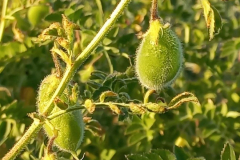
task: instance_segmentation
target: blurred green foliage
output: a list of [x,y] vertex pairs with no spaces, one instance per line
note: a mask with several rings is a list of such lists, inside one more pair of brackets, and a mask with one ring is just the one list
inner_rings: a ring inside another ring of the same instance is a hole
[[[152,95],[151,101],[155,101],[160,96],[168,102],[177,94],[186,91],[194,93],[201,103],[201,107],[191,103],[182,105],[178,110],[159,115],[154,113],[146,114],[141,117],[129,114],[124,110],[125,115],[115,116],[110,109],[97,109],[91,116],[101,124],[101,132],[94,131],[94,127],[88,126],[86,130],[85,139],[78,152],[80,158],[85,152],[85,159],[98,160],[120,160],[124,159],[126,154],[148,152],[152,149],[162,148],[172,151],[175,145],[181,147],[192,157],[202,157],[213,160],[219,160],[221,152],[225,142],[229,142],[233,147],[238,157],[240,153],[240,40],[240,2],[236,0],[228,1],[210,0],[211,5],[217,9],[222,17],[223,25],[219,34],[210,41],[200,2],[196,1],[165,0],[159,4],[159,13],[163,20],[171,23],[173,29],[179,37],[183,44],[185,61],[185,68],[181,75],[172,86],[157,94]],[[69,1],[65,0],[22,0],[18,1],[8,0],[3,37],[0,46],[0,158],[6,153],[22,135],[32,121],[26,114],[36,110],[35,101],[39,84],[44,77],[54,71],[54,66],[50,52],[53,42],[35,43],[37,36],[53,22],[61,22],[61,14],[65,14],[70,20],[80,25],[82,31],[76,32],[76,48],[81,52],[92,39],[117,5],[118,0],[93,0],[89,1],[77,0]],[[82,99],[90,98],[97,101],[101,92],[108,90],[118,93],[119,97],[113,100],[120,102],[143,101],[143,96],[146,91],[133,76],[128,74],[127,68],[133,64],[136,50],[140,41],[141,35],[147,30],[149,21],[151,1],[141,0],[133,0],[102,42],[83,65],[79,69],[74,78],[79,85]],[[43,148],[47,145],[47,140],[43,132],[40,132],[17,159],[39,159],[43,154]],[[59,155],[69,158],[69,154],[60,151]],[[0,9],[4,5],[0,2]]]

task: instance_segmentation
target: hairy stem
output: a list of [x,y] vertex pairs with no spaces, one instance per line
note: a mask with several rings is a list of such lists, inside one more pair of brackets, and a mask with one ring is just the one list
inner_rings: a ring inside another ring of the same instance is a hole
[[90,43],[79,55],[76,59],[76,60],[72,65],[70,68],[67,68],[61,81],[58,88],[56,90],[54,94],[46,107],[46,109],[44,112],[46,116],[51,112],[53,108],[51,107],[53,102],[56,97],[62,93],[71,79],[72,77],[80,66],[91,54],[91,53],[98,45],[109,31],[117,19],[121,14],[130,1],[131,0],[121,0],[121,1],[115,9],[110,16],[110,17],[105,23],[99,31],[98,33]]
[[36,136],[36,135],[42,127],[43,126],[43,122],[42,124],[39,119],[34,119],[34,121],[29,128],[21,138],[8,153],[4,156],[2,160],[11,160],[15,159],[16,156],[23,150],[24,146],[28,144],[33,137]]
[[75,62],[74,67],[76,67],[76,69],[89,57],[91,53],[97,46],[103,38],[109,31],[112,26],[123,11],[125,7],[126,6],[127,6],[130,1],[131,0],[121,0],[121,1],[112,13],[110,17],[105,23],[99,31],[98,33],[90,43],[77,58],[76,60],[76,64]]
[[[109,107],[110,105],[114,105],[119,107],[123,107],[131,109],[131,105],[135,105],[135,110],[137,106],[139,109],[144,108],[151,112],[160,113],[165,113],[165,112],[179,108],[183,103],[188,102],[193,102],[200,105],[198,100],[193,94],[188,92],[184,92],[174,97],[168,105],[165,103],[156,103],[148,102],[148,98],[151,94],[155,92],[154,90],[148,90],[148,91],[145,95],[143,104],[139,103],[138,104],[128,103],[109,102],[101,102],[93,103],[95,107]],[[47,117],[48,120],[51,120],[66,113],[71,112],[77,110],[84,109],[87,107],[84,105],[76,105],[76,106],[68,108],[69,109],[59,111],[55,113],[54,113]],[[144,112],[140,113],[137,114],[139,114],[146,113]]]
[[76,106],[69,108],[65,110],[61,110],[55,113],[54,113],[47,117],[50,121],[51,120],[66,113],[71,112],[76,110],[85,109],[85,107],[81,105],[80,106]]
[[158,0],[152,0],[152,4],[151,13],[151,21],[158,19],[159,19],[158,14]]
[[[76,60],[71,66],[67,67],[62,79],[58,87],[48,103],[44,112],[43,112],[45,116],[48,116],[51,111],[52,111],[53,107],[51,107],[56,97],[63,93],[64,90],[71,79],[76,72],[79,67],[90,55],[93,50],[97,47],[100,42],[109,31],[117,19],[122,13],[124,9],[128,4],[131,0],[121,0],[120,2],[113,12],[110,17],[105,23],[100,30],[93,40],[90,43],[77,58]],[[17,155],[25,146],[38,131],[39,131],[43,124],[39,123],[38,124],[34,123],[30,126],[30,128],[24,135],[16,145],[5,155],[3,159],[5,160],[10,159],[14,159]]]
[[9,0],[3,0],[2,12],[1,16],[1,20],[0,23],[1,21],[0,28],[0,43],[2,40],[3,35],[5,24],[5,18],[6,12],[8,1]]
[[[58,117],[59,116],[63,115],[63,114],[77,110],[85,109],[86,107],[83,105],[76,105],[78,106],[71,107],[65,110],[61,110],[55,113],[54,113],[47,117],[49,121],[50,120],[51,120]],[[107,102],[100,102],[98,103],[93,103],[97,106],[95,107],[108,107],[110,103],[118,106],[129,108],[130,104],[123,103]]]

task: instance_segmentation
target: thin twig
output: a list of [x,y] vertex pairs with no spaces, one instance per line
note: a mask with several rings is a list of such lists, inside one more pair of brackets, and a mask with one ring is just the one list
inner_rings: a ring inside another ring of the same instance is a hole
[[151,13],[151,21],[158,19],[159,19],[158,14],[158,0],[152,0],[152,4]]
[[3,0],[2,12],[1,16],[2,14],[1,18],[0,31],[0,43],[2,40],[3,35],[5,24],[5,17],[7,8],[8,0]]

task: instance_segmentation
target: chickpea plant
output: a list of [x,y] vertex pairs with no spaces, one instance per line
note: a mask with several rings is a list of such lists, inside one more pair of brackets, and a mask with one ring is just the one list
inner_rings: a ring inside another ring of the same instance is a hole
[[[123,114],[122,108],[127,109],[130,114],[134,114],[143,115],[152,112],[161,114],[177,108],[186,102],[193,102],[199,104],[198,100],[192,93],[186,92],[177,95],[168,103],[161,99],[159,102],[149,102],[149,97],[152,93],[161,91],[172,84],[179,75],[183,67],[183,50],[179,39],[172,30],[169,23],[165,23],[158,15],[158,9],[157,0],[152,0],[151,17],[149,24],[149,28],[144,35],[136,53],[136,57],[135,66],[130,66],[126,72],[115,76],[116,77],[124,76],[127,78],[134,78],[134,72],[142,85],[148,89],[144,96],[143,103],[134,101],[127,103],[111,101],[105,100],[109,97],[118,97],[119,95],[112,90],[104,91],[100,93],[97,101],[87,98],[79,101],[80,93],[77,84],[73,84],[71,80],[77,70],[89,56],[102,40],[109,31],[114,23],[121,14],[126,6],[129,4],[130,0],[121,0],[109,18],[102,27],[98,33],[85,49],[79,54],[74,47],[75,37],[74,32],[81,29],[78,25],[72,22],[64,15],[62,15],[62,23],[53,23],[39,35],[38,41],[43,41],[50,40],[55,42],[51,52],[55,66],[55,73],[45,77],[39,88],[37,102],[37,112],[28,114],[33,120],[32,124],[23,136],[5,156],[2,160],[14,159],[24,147],[43,128],[48,138],[48,142],[43,159],[57,159],[58,155],[52,149],[53,145],[57,146],[61,151],[70,153],[75,159],[79,159],[76,151],[80,146],[84,138],[85,122],[90,121],[83,118],[83,110],[91,114],[94,113],[96,107],[108,107],[117,115]],[[211,40],[215,32],[214,27],[214,10],[208,5],[207,1],[201,0]],[[149,153],[145,154],[147,160],[150,156],[160,157],[163,152],[173,159],[175,157],[172,153],[161,150],[153,150]],[[35,19],[31,17],[32,13],[29,13],[30,20],[33,26],[39,21],[39,16]],[[137,159],[139,155],[127,155],[126,159]],[[43,12],[47,9],[41,6],[35,6]],[[58,61],[64,62],[64,65]]]

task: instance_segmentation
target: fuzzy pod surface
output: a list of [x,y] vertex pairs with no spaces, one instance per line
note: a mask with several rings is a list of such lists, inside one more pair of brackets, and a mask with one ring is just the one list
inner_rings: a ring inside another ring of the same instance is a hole
[[[50,121],[54,128],[58,131],[58,135],[54,142],[55,145],[62,150],[72,153],[76,151],[79,147],[83,139],[84,135],[84,125],[83,118],[81,110],[74,110],[76,111],[69,112],[61,115],[55,118]],[[41,115],[42,114],[49,101],[57,88],[61,80],[61,79],[56,76],[55,74],[50,74],[52,75],[47,76],[42,82],[39,89],[39,93],[37,101],[38,105],[38,111]],[[44,129],[46,133],[49,138],[52,138],[53,134],[53,130],[46,124],[45,123],[44,128]],[[66,102],[68,97],[63,93],[60,99]],[[55,106],[52,112],[50,113],[55,113],[61,110],[61,109]]]
[[141,84],[147,88],[155,90],[159,90],[172,84],[172,83],[179,75],[181,71],[183,63],[183,53],[181,43],[179,39],[175,34],[170,28],[169,25],[164,25],[160,19],[156,19],[151,21],[150,20],[150,25],[148,31],[144,35],[136,54],[135,68],[137,76]]

